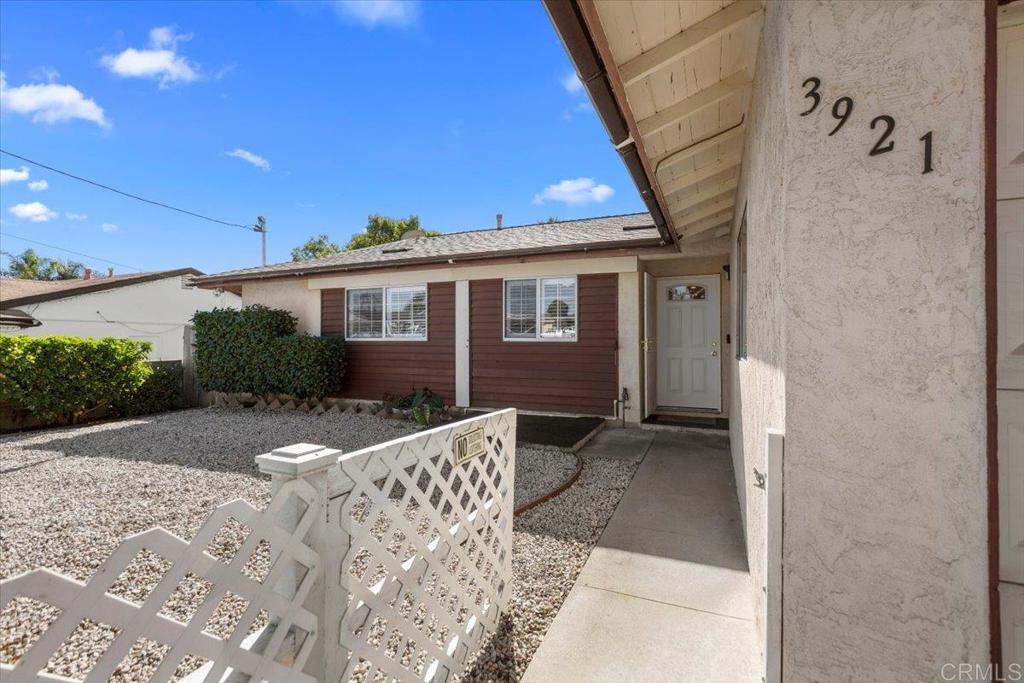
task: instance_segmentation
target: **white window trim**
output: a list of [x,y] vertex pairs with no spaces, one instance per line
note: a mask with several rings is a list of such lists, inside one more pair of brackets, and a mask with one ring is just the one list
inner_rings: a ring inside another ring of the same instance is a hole
[[[345,309],[345,341],[355,343],[369,342],[373,343],[388,342],[424,342],[429,341],[429,286],[425,283],[407,284],[392,286],[375,286],[346,288],[344,301]],[[388,336],[387,331],[388,301],[388,289],[412,289],[414,288],[423,288],[425,296],[425,330],[423,336],[401,335]],[[382,296],[382,305],[383,309],[382,324],[382,337],[351,337],[349,333],[349,291],[381,290]]]
[[[580,336],[579,280],[574,273],[569,275],[551,275],[502,278],[502,307],[500,320],[502,340],[506,342],[543,343],[574,343],[578,341]],[[564,337],[541,336],[540,330],[542,322],[541,310],[543,301],[541,281],[554,279],[570,279],[574,281],[575,287],[574,291],[576,307],[576,333],[572,338]],[[537,330],[534,337],[507,337],[506,332],[506,281],[534,280],[536,284],[536,296],[535,309]]]

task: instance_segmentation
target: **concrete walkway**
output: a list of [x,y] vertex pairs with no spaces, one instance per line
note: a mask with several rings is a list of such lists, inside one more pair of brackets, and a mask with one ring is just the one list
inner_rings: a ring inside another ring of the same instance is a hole
[[727,435],[625,430],[605,430],[583,452],[600,457],[633,457],[646,451],[643,462],[528,668],[523,683],[622,681],[690,681],[702,683],[735,683],[761,681],[759,649],[756,641],[751,588]]

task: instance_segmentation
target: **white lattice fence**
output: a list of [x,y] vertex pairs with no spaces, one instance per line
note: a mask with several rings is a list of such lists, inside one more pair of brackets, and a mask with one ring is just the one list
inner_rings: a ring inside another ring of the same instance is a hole
[[[350,454],[312,444],[296,444],[255,458],[262,471],[271,474],[275,495],[264,513],[238,499],[217,508],[189,543],[158,527],[125,539],[86,584],[44,569],[0,581],[0,610],[16,599],[28,599],[60,609],[60,614],[13,666],[3,665],[3,683],[69,680],[45,673],[46,665],[82,625],[99,626],[114,634],[91,659],[85,682],[105,681],[122,670],[139,645],[161,647],[160,661],[145,672],[144,681],[167,681],[189,669],[188,683],[255,680],[279,683],[422,680],[444,682],[461,673],[487,633],[495,631],[510,592],[516,415],[511,409],[426,431]],[[164,560],[163,576],[139,603],[111,592],[142,553],[150,553]],[[178,591],[199,581],[207,590],[185,624],[160,613]],[[217,535],[233,524],[249,530],[233,557],[219,559],[207,552]],[[217,610],[230,599],[247,603],[229,635],[206,630]],[[259,558],[269,567],[264,577],[252,577],[252,564]],[[142,680],[137,670],[118,680]]]
[[[447,681],[461,670],[488,632],[494,632],[510,591],[515,453],[515,411],[507,410],[411,436],[340,458],[341,475],[331,492],[328,517],[339,547],[348,547],[336,572],[327,576],[340,577],[327,604],[337,610],[328,623],[339,623],[337,638],[343,647],[328,664],[328,680],[407,680]],[[460,461],[454,445],[461,440],[464,448]],[[480,452],[472,454],[474,439]]]
[[[217,507],[190,543],[159,527],[126,538],[86,584],[42,568],[0,582],[0,610],[16,599],[29,599],[60,609],[60,615],[13,666],[3,665],[4,683],[69,680],[43,672],[49,660],[80,626],[96,623],[117,634],[94,660],[84,680],[90,683],[108,680],[137,644],[155,643],[165,651],[154,671],[146,674],[146,681],[169,681],[185,660],[208,661],[195,680],[219,681],[227,674],[243,675],[258,681],[313,681],[300,671],[317,638],[317,616],[302,606],[319,577],[319,556],[302,541],[315,522],[319,495],[309,483],[297,479],[283,486],[264,513],[239,499]],[[160,557],[170,566],[140,605],[109,592],[129,565],[144,552]],[[185,624],[159,613],[180,586],[209,585],[204,598]],[[229,637],[221,638],[203,630],[224,599],[241,599],[248,604]],[[205,552],[218,533],[233,522],[251,530],[234,556],[225,562]],[[269,572],[260,580],[244,572],[256,554],[269,552]],[[261,618],[268,619],[259,650],[250,647],[249,629]],[[286,510],[305,509],[302,515],[287,515]]]

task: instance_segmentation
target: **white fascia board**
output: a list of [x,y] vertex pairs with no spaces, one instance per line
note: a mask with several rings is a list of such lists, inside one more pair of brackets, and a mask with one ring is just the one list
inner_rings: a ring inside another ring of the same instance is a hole
[[423,269],[407,269],[382,272],[358,273],[328,277],[314,277],[307,280],[307,287],[312,290],[342,288],[389,286],[465,280],[499,279],[504,278],[632,272],[638,272],[638,256],[611,257],[585,258],[486,265]]

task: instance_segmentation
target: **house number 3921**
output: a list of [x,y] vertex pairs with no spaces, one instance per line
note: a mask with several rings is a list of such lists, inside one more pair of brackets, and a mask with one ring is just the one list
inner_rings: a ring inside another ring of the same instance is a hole
[[[896,120],[891,116],[884,114],[873,117],[869,127],[879,135],[868,153],[870,157],[893,151],[895,144],[893,137],[896,127]],[[852,115],[854,108],[854,100],[848,96],[841,96],[831,104],[831,116],[837,121],[827,136],[833,136],[843,128]],[[821,92],[821,80],[816,77],[809,77],[801,84],[806,90],[803,97],[808,101],[806,109],[800,112],[800,116],[807,116],[817,110],[823,99]],[[933,171],[932,153],[933,137],[932,130],[918,138],[923,144],[923,175]]]

